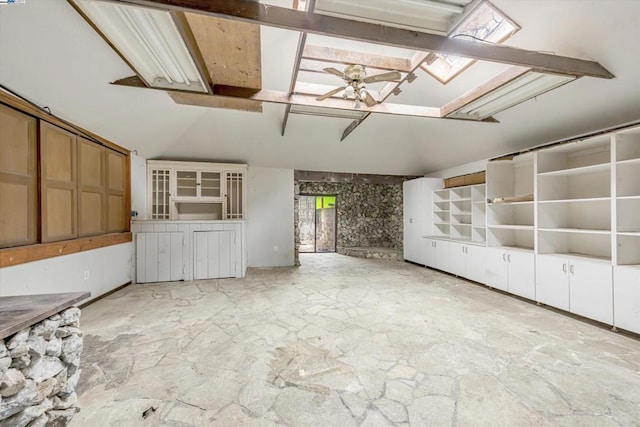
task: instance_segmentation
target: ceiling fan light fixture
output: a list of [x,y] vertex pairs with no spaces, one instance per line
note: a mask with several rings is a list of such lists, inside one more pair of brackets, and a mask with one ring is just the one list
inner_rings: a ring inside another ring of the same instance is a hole
[[350,97],[354,96],[355,90],[353,87],[354,86],[347,86],[344,91],[344,93],[346,97]]

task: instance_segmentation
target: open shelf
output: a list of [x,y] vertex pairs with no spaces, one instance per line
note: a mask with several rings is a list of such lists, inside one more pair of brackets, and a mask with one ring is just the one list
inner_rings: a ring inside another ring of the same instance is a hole
[[538,172],[539,176],[568,176],[572,175],[599,172],[610,169],[611,157],[611,136],[608,134],[600,135],[580,141],[576,141],[543,150],[538,153]]
[[529,230],[533,231],[535,226],[531,225],[521,225],[509,224],[505,224],[503,225],[489,225],[488,228],[493,229],[500,229],[521,230]]
[[617,232],[640,232],[640,199],[617,199]]
[[636,164],[623,163],[625,164],[617,164],[617,175],[616,179],[617,197],[640,196],[640,166]]
[[619,165],[640,165],[640,158],[636,158],[634,159],[625,160],[619,161],[616,163]]
[[527,229],[511,228],[506,228],[498,227],[500,228],[488,227],[487,232],[487,240],[488,246],[495,247],[514,247],[533,250],[534,246],[534,234],[533,227]]
[[575,228],[539,228],[539,231],[544,232],[568,233],[594,234],[598,234],[609,235],[611,234],[611,230],[597,229]]
[[611,176],[610,169],[607,170],[580,175],[559,176],[539,175],[538,180],[538,201],[563,200],[594,199],[606,198],[611,197]]
[[514,202],[495,202],[487,203],[488,205],[493,206],[513,205],[532,205],[536,202],[532,201],[516,201]]
[[617,265],[635,265],[640,264],[640,233],[636,233],[632,235],[618,233],[617,238]]
[[603,163],[599,164],[579,167],[574,168],[557,170],[548,172],[539,173],[539,176],[567,176],[594,173],[605,171],[609,171],[611,167],[611,163]]
[[588,257],[606,259],[611,259],[611,235],[610,231],[594,230],[570,229],[540,229],[538,235],[538,253],[543,254],[574,254]]
[[616,159],[619,164],[640,164],[640,126],[622,131],[615,136],[616,150]]
[[542,229],[577,229],[598,230],[611,231],[611,199],[603,198],[596,201],[569,201],[540,204],[538,211],[538,227]]
[[573,199],[569,199],[547,200],[542,200],[537,203],[541,204],[565,203],[572,203],[589,202],[610,201],[612,197],[598,197],[596,198],[591,198]]

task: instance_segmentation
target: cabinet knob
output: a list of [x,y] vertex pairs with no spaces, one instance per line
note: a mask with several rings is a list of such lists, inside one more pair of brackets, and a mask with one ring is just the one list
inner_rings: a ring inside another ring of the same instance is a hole
[[562,268],[563,272],[567,273],[566,272],[566,263],[563,263]]
[[570,273],[573,274],[574,274],[574,265],[571,265],[570,268]]

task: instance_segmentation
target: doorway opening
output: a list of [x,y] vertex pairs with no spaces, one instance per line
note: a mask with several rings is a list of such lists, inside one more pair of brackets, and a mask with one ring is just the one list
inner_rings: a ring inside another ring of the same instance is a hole
[[299,218],[300,240],[300,253],[321,253],[336,252],[337,221],[336,200],[336,195],[301,195],[299,198]]

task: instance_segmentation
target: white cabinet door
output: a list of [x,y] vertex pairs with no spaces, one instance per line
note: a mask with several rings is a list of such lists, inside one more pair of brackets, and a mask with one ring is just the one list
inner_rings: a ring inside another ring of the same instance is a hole
[[558,308],[565,310],[569,310],[569,266],[567,258],[561,256],[547,255],[538,255],[535,264],[535,281],[536,285],[535,289],[536,301]]
[[221,278],[236,277],[236,249],[235,232],[231,231],[193,231],[194,249],[194,273],[193,275],[195,280],[215,278]]
[[613,300],[612,277],[612,268],[611,264],[594,261],[571,259],[569,268],[570,276],[569,285],[570,283],[570,306],[569,308],[572,313],[578,314],[604,323],[613,324]]
[[508,292],[531,300],[535,300],[535,257],[533,253],[517,251],[507,251],[508,277]]
[[466,245],[466,277],[469,279],[483,284],[486,283],[486,265],[487,247],[472,245]]
[[435,244],[435,263],[432,267],[446,272],[450,272],[449,259],[449,246],[450,242],[441,240],[434,240]]
[[614,326],[625,329],[636,333],[640,333],[640,269],[632,267],[616,266],[614,270]]
[[436,261],[436,251],[435,240],[427,238],[422,238],[422,259],[421,264],[422,264],[428,267],[433,267]]
[[148,233],[136,233],[136,282],[141,283],[175,281],[184,280],[184,246],[183,244],[184,236],[182,232],[152,232]]
[[508,278],[507,255],[506,251],[500,248],[487,248],[486,253],[485,283],[487,286],[506,291],[508,290]]
[[412,262],[421,263],[422,259],[422,237],[421,233],[422,223],[422,208],[421,191],[422,186],[420,181],[417,179],[403,182],[403,214],[404,228],[403,241],[404,259]]
[[466,277],[467,272],[466,265],[467,263],[466,258],[466,245],[460,243],[454,242],[448,242],[448,265],[449,267],[447,271],[455,275],[462,277]]

